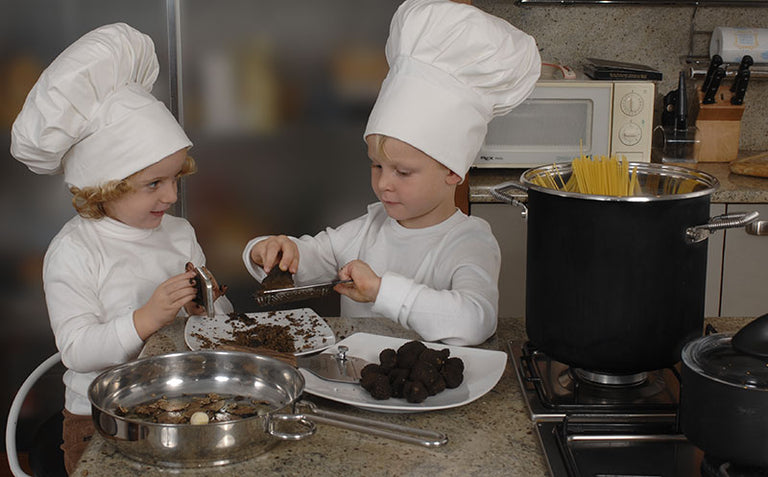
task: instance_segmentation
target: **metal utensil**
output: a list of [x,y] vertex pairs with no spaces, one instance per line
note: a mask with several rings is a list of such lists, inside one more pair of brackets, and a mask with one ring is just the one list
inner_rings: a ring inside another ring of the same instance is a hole
[[215,315],[214,302],[214,281],[212,275],[205,266],[196,266],[190,263],[188,265],[188,269],[193,267],[196,274],[195,278],[198,291],[198,297],[195,297],[205,309],[208,317],[212,319]]
[[227,351],[237,351],[253,353],[278,359],[295,367],[304,369],[325,380],[346,383],[358,383],[361,377],[361,370],[370,363],[362,358],[346,356],[350,348],[344,345],[338,346],[336,354],[326,353],[297,356],[293,353],[275,351],[267,348],[259,347],[255,348],[241,345],[226,344],[218,346],[217,349]]
[[358,383],[361,378],[361,370],[370,363],[365,360],[360,358],[346,356],[349,350],[347,346],[342,345],[338,347],[336,354],[323,353],[309,356],[299,356],[296,358],[297,366],[310,372],[325,380],[346,383]]
[[352,283],[352,280],[335,280],[327,283],[301,286],[267,290],[262,289],[254,293],[253,297],[257,304],[262,307],[278,305],[313,298],[325,296],[332,292],[335,285],[342,283]]

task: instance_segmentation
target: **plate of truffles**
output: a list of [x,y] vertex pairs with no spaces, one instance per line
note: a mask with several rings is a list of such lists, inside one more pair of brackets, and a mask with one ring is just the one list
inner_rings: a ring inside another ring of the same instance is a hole
[[[305,391],[311,394],[371,411],[388,412],[420,412],[452,408],[467,404],[483,396],[497,384],[503,373],[507,360],[506,352],[409,340],[365,333],[356,333],[338,342],[336,346],[347,346],[347,356],[361,358],[370,363],[362,369],[360,383],[341,383],[324,380],[305,370],[300,369],[305,379]],[[331,349],[323,353],[334,353]]]

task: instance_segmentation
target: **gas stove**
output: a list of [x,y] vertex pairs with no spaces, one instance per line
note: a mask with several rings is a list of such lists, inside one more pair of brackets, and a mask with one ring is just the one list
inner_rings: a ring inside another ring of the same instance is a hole
[[679,401],[680,375],[676,368],[672,368],[628,375],[605,374],[572,368],[547,356],[527,342],[508,342],[510,355],[532,422],[541,444],[551,476],[559,477],[768,477],[768,471],[761,469],[744,469],[708,458],[679,431],[676,415]]

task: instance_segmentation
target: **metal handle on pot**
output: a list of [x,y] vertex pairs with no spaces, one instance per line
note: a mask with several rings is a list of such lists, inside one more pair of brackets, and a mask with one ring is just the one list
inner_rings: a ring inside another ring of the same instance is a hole
[[425,430],[364,418],[346,415],[317,408],[312,402],[300,401],[296,404],[296,408],[304,407],[308,411],[295,415],[304,419],[319,423],[327,424],[346,429],[403,442],[432,448],[441,446],[447,443],[448,439],[446,435],[438,432]]
[[[273,414],[268,416],[267,432],[271,435],[282,440],[300,440],[315,434],[317,429],[315,423],[311,421],[302,415],[288,414]],[[282,432],[278,430],[278,423],[283,421],[300,423],[306,430],[302,432],[290,433]]]
[[513,205],[521,207],[523,210],[521,213],[523,220],[527,220],[528,211],[527,206],[520,201],[504,193],[508,190],[513,188],[527,192],[528,188],[520,183],[513,181],[500,184],[490,190],[491,195],[498,200]]
[[700,242],[708,238],[711,232],[722,229],[742,227],[756,220],[760,214],[756,211],[737,213],[729,214],[725,214],[711,218],[707,224],[686,228],[686,241],[689,243],[695,243]]

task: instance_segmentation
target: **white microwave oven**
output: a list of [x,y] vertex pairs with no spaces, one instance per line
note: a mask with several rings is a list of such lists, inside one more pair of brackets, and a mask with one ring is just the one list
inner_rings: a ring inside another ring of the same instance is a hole
[[623,156],[634,162],[649,162],[651,155],[655,83],[648,81],[613,81],[593,80],[583,77],[577,80],[561,79],[539,80],[529,98],[505,115],[494,118],[489,124],[485,140],[473,166],[480,167],[526,168],[556,162],[568,162],[582,153],[588,156]]

